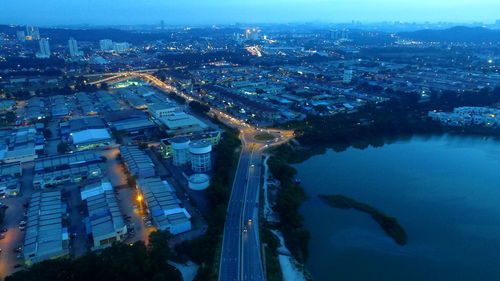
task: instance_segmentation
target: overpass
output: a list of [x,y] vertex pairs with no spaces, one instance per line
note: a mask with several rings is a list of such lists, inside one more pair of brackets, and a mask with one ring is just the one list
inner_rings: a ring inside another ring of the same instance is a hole
[[111,84],[130,79],[136,79],[144,81],[158,88],[163,91],[172,92],[182,97],[188,101],[192,101],[193,98],[185,94],[180,91],[175,87],[168,84],[162,81],[156,77],[147,72],[153,72],[156,70],[143,70],[142,72],[138,71],[131,72],[111,73],[99,74],[102,76],[109,76],[89,83],[91,85],[99,85],[103,83],[107,83]]

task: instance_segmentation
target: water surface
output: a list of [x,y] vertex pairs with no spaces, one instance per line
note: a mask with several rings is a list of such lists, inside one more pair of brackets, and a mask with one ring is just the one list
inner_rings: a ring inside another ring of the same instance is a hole
[[[310,256],[307,266],[317,281],[447,281],[500,280],[500,141],[485,138],[443,135],[429,138],[417,137],[376,148],[369,148],[362,150],[352,148],[340,153],[329,150],[324,154],[315,156],[295,167],[299,172],[298,176],[309,198],[302,206],[301,212],[305,218],[305,227],[311,231]],[[330,207],[317,198],[317,194],[341,194],[370,205],[398,219],[408,234],[408,243],[404,246],[397,245],[369,215],[355,210],[343,210]]]

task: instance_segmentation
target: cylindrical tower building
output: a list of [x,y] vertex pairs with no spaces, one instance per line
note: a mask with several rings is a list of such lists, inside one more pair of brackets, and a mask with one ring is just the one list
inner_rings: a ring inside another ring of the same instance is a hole
[[172,149],[173,165],[175,166],[179,166],[184,165],[188,163],[190,159],[189,147],[190,141],[187,137],[177,137],[179,138],[174,138],[170,140],[171,146],[172,144]]
[[191,164],[192,169],[194,172],[201,173],[209,171],[211,168],[211,156],[212,146],[210,141],[204,140],[200,140],[198,141],[194,141],[189,144],[189,148]]

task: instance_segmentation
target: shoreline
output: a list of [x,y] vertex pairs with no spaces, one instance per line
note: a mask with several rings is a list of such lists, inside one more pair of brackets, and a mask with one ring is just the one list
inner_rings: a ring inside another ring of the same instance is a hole
[[389,237],[393,238],[394,241],[401,246],[406,245],[407,241],[407,236],[406,232],[403,227],[399,224],[396,218],[389,216],[373,207],[365,203],[362,203],[355,200],[342,195],[319,195],[320,198],[327,204],[332,207],[343,209],[354,209],[359,211],[365,213],[369,214],[380,226]]

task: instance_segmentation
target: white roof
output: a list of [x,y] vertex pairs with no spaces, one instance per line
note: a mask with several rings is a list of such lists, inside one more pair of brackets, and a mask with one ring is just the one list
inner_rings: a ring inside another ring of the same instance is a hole
[[87,129],[89,130],[85,130],[73,133],[72,134],[73,143],[75,144],[88,143],[102,140],[106,140],[111,139],[111,137],[106,129]]

